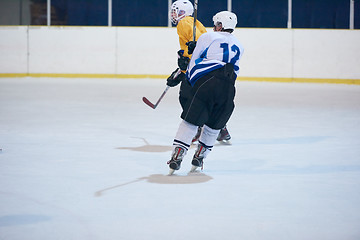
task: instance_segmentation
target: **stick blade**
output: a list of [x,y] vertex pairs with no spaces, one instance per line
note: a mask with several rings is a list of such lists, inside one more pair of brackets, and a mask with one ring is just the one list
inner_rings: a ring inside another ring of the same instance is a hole
[[142,99],[145,104],[154,109],[157,107],[152,103],[145,97],[142,98]]

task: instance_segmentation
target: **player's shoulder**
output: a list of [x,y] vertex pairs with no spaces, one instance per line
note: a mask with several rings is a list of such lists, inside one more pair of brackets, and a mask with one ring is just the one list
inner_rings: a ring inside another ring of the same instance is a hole
[[207,32],[203,34],[199,37],[201,38],[212,39],[221,38],[221,34],[220,36],[219,32]]
[[[194,22],[194,18],[191,16],[186,16],[178,22],[177,27],[180,28],[184,28],[191,27],[192,29]],[[197,19],[196,24],[200,31],[201,32],[203,33],[206,32],[206,29],[202,23],[202,22]]]
[[178,25],[192,25],[194,20],[193,17],[189,16],[187,16],[185,17],[178,22]]

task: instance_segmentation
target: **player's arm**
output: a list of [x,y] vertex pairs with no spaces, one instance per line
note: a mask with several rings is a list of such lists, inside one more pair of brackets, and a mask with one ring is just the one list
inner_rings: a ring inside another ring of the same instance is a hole
[[188,45],[187,47],[186,43],[192,40],[192,33],[193,29],[192,26],[188,20],[189,19],[184,19],[178,23],[177,27],[177,31],[179,38],[180,49],[184,51],[184,52],[183,56],[186,57],[191,58],[191,56],[192,55],[188,54]]
[[197,21],[196,35],[196,39],[194,42],[193,37],[193,35],[190,41],[186,42],[188,53],[190,55],[192,54],[194,49],[195,49],[196,45],[196,43],[199,37],[204,33],[206,33],[206,29],[205,28],[202,24],[201,22]]
[[177,68],[167,79],[167,85],[171,87],[177,86],[180,82],[185,80],[185,74]]
[[195,61],[200,58],[201,58],[204,53],[205,52],[207,47],[209,44],[209,38],[207,35],[209,34],[204,34],[200,36],[196,44],[196,46],[192,55],[192,57],[189,64],[190,66],[191,67],[195,65]]
[[191,28],[188,26],[187,21],[183,19],[178,23],[177,28],[177,32],[179,37],[180,49],[178,52],[178,64],[179,68],[178,68],[168,77],[167,81],[167,85],[171,87],[173,87],[177,85],[182,81],[185,79],[185,75],[186,69],[190,60],[187,47],[186,42],[188,42],[188,38],[189,38],[187,29]]

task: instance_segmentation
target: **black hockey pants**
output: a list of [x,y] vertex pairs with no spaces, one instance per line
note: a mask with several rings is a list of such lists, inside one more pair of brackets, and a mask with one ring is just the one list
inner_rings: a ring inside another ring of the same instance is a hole
[[190,90],[189,93],[189,98],[184,102],[183,111],[181,115],[182,119],[197,126],[202,126],[205,124],[213,129],[220,129],[224,127],[228,121],[234,109],[235,83],[236,78],[234,73],[233,64],[227,64],[223,67],[215,70],[200,78]]

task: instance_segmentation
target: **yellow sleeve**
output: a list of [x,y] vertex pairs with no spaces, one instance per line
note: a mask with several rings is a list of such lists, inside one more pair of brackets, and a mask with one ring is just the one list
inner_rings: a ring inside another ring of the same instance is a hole
[[[193,17],[187,16],[180,21],[177,26],[177,32],[179,36],[180,49],[184,50],[184,56],[187,57],[191,58],[191,55],[188,54],[188,48],[186,44],[187,42],[192,41],[193,41],[193,25],[194,21]],[[201,22],[197,20],[196,25],[196,40],[204,33],[207,31]]]

